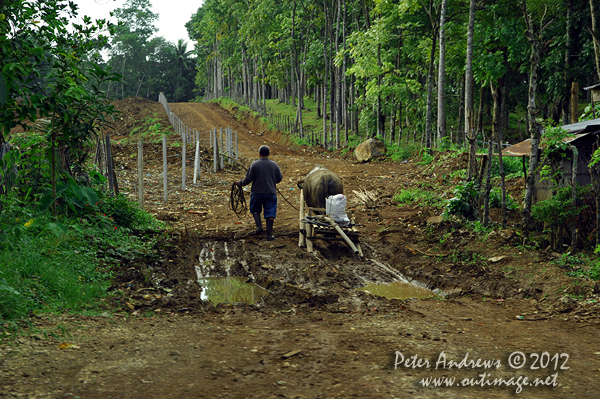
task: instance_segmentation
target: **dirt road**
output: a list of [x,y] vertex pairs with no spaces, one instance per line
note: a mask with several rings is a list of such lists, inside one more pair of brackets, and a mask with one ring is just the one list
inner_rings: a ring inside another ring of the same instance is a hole
[[[426,222],[441,211],[432,207],[396,206],[391,197],[401,189],[435,185],[446,172],[464,167],[460,158],[438,158],[434,168],[407,163],[374,162],[361,165],[338,153],[289,146],[280,135],[268,131],[252,118],[239,122],[213,104],[171,104],[172,108],[188,126],[201,132],[228,126],[238,132],[241,161],[248,166],[261,144],[268,144],[285,177],[279,188],[292,205],[280,197],[274,243],[248,235],[254,229],[251,215],[238,219],[227,207],[231,184],[245,175],[242,167],[233,165],[216,174],[209,172],[207,151],[199,184],[183,192],[178,187],[182,166],[170,163],[170,203],[161,204],[160,160],[146,164],[146,208],[181,231],[164,250],[164,259],[143,264],[123,262],[107,312],[99,317],[38,318],[34,334],[0,346],[0,397],[161,398],[502,398],[597,398],[600,385],[600,342],[597,300],[589,291],[593,287],[566,277],[563,269],[550,262],[553,254],[521,248],[515,229],[507,229],[482,237],[457,222]],[[319,163],[339,173],[359,224],[365,259],[356,258],[344,243],[317,241],[313,255],[298,246],[298,189],[295,183]],[[243,276],[270,291],[257,305],[225,304],[215,306],[203,300],[198,277]],[[404,276],[450,296],[408,300],[389,300],[356,290],[369,282],[391,282]],[[116,148],[119,178],[125,190],[134,191],[134,145],[118,144]],[[352,191],[370,190],[379,196],[375,208],[366,208]],[[160,105],[148,102],[126,117],[134,121],[151,111],[160,114]],[[147,144],[147,159],[159,158],[160,146]],[[55,333],[44,337],[42,330]]]

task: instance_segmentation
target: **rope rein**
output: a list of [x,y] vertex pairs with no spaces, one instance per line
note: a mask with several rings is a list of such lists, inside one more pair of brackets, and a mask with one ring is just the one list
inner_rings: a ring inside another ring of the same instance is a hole
[[240,218],[246,214],[248,210],[246,201],[243,190],[242,188],[238,186],[237,182],[233,182],[230,195],[229,208]]
[[[239,217],[246,214],[248,209],[242,188],[237,185],[237,182],[233,182],[230,195],[229,208]],[[281,192],[276,186],[276,189],[280,196],[293,208],[298,211],[300,210],[294,206]],[[239,160],[235,160],[238,164],[242,166],[247,172],[248,170]]]

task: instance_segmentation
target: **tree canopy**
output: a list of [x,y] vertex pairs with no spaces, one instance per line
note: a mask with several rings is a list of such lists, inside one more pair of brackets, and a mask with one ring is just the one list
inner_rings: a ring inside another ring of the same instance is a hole
[[[591,5],[596,0],[567,0],[475,1],[473,40],[473,85],[465,81],[467,38],[470,0],[446,0],[442,27],[442,0],[364,0],[276,1],[207,0],[186,25],[191,38],[195,40],[198,65],[196,80],[198,92],[213,97],[227,95],[260,105],[267,98],[276,98],[289,103],[302,102],[300,94],[313,96],[322,104],[329,105],[329,127],[324,124],[330,142],[335,142],[333,132],[341,125],[357,131],[359,126],[369,129],[369,135],[386,135],[387,120],[395,127],[423,132],[435,129],[432,122],[436,110],[432,93],[438,89],[440,30],[444,33],[444,84],[438,96],[444,103],[444,121],[437,122],[460,137],[465,134],[465,116],[472,115],[479,127],[492,124],[492,103],[497,97],[499,110],[497,126],[516,137],[519,131],[508,115],[526,113],[531,59],[527,23],[531,20],[539,32],[540,58],[536,91],[540,118],[564,122],[571,121],[569,106],[571,81],[579,82],[582,87],[596,83]],[[471,89],[474,104],[465,104],[465,90]],[[446,131],[437,133],[440,138],[447,135]],[[496,97],[490,95],[490,86]]]

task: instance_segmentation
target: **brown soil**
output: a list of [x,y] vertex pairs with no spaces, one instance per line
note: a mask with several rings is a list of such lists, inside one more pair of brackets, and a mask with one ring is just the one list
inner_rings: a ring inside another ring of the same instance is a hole
[[[491,383],[495,378],[546,377],[558,373],[555,385],[525,386],[519,396],[535,398],[598,398],[600,360],[598,286],[586,280],[566,277],[566,269],[551,261],[558,256],[548,251],[523,248],[516,228],[499,229],[489,234],[477,233],[459,221],[427,221],[443,210],[424,206],[396,206],[391,197],[404,188],[429,188],[448,199],[455,183],[448,175],[466,166],[466,159],[439,152],[430,166],[421,166],[412,161],[397,163],[381,160],[360,165],[345,153],[290,146],[280,133],[269,131],[253,118],[234,119],[229,112],[211,103],[170,104],[185,123],[206,137],[211,128],[228,126],[238,132],[241,163],[249,166],[261,144],[268,144],[283,173],[273,243],[249,234],[255,229],[250,215],[238,218],[227,206],[232,183],[244,176],[244,167],[234,164],[219,173],[211,173],[210,149],[203,148],[202,172],[197,185],[192,184],[193,162],[187,162],[187,190],[181,191],[181,147],[169,147],[169,203],[162,204],[162,146],[157,143],[145,144],[145,208],[175,228],[163,249],[164,259],[143,264],[123,262],[115,280],[113,294],[102,317],[43,317],[34,319],[33,335],[0,344],[0,397],[163,398],[272,398],[349,398],[501,398],[514,396],[518,386],[422,387],[421,378],[453,377],[480,380],[483,372]],[[316,241],[313,255],[298,246],[298,190],[296,185],[318,163],[340,174],[359,229],[364,259],[357,258],[342,242]],[[165,126],[169,123],[160,103],[130,98],[117,104],[124,114],[115,126],[114,149],[120,189],[135,198],[137,149],[128,134],[147,117],[156,114]],[[197,276],[244,276],[270,291],[257,305],[225,304],[216,306],[202,300]],[[390,282],[404,277],[449,295],[417,300],[388,300],[355,290],[368,282]],[[464,359],[500,360],[501,368],[434,366],[443,352],[450,362]],[[395,367],[396,352],[429,360],[431,367],[403,363]],[[367,208],[354,193],[360,189],[377,193],[376,207]],[[509,356],[518,350],[527,356],[525,368],[510,368]],[[547,352],[553,361],[536,370],[535,355]],[[516,199],[523,183],[510,181]],[[517,213],[511,215],[511,224],[519,223]],[[565,369],[559,369],[567,354],[569,358]]]

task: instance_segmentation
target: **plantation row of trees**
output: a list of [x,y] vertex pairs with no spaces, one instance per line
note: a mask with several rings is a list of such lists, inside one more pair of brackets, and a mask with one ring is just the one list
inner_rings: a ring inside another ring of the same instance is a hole
[[370,136],[391,135],[392,141],[407,128],[424,134],[423,141],[427,147],[448,137],[451,129],[460,133],[458,140],[467,140],[473,131],[492,125],[496,135],[506,131],[511,113],[522,114],[523,136],[528,122],[536,126],[537,117],[563,123],[571,122],[571,82],[578,82],[583,87],[598,82],[599,67],[596,14],[597,0],[304,0],[275,1],[207,0],[186,26],[196,45],[198,60],[196,84],[201,94],[208,97],[231,96],[259,106],[267,99],[275,98],[298,107],[296,122],[301,126],[304,96],[316,98],[323,121],[324,139],[329,147],[339,147],[348,132],[357,132],[359,127],[367,128]]

